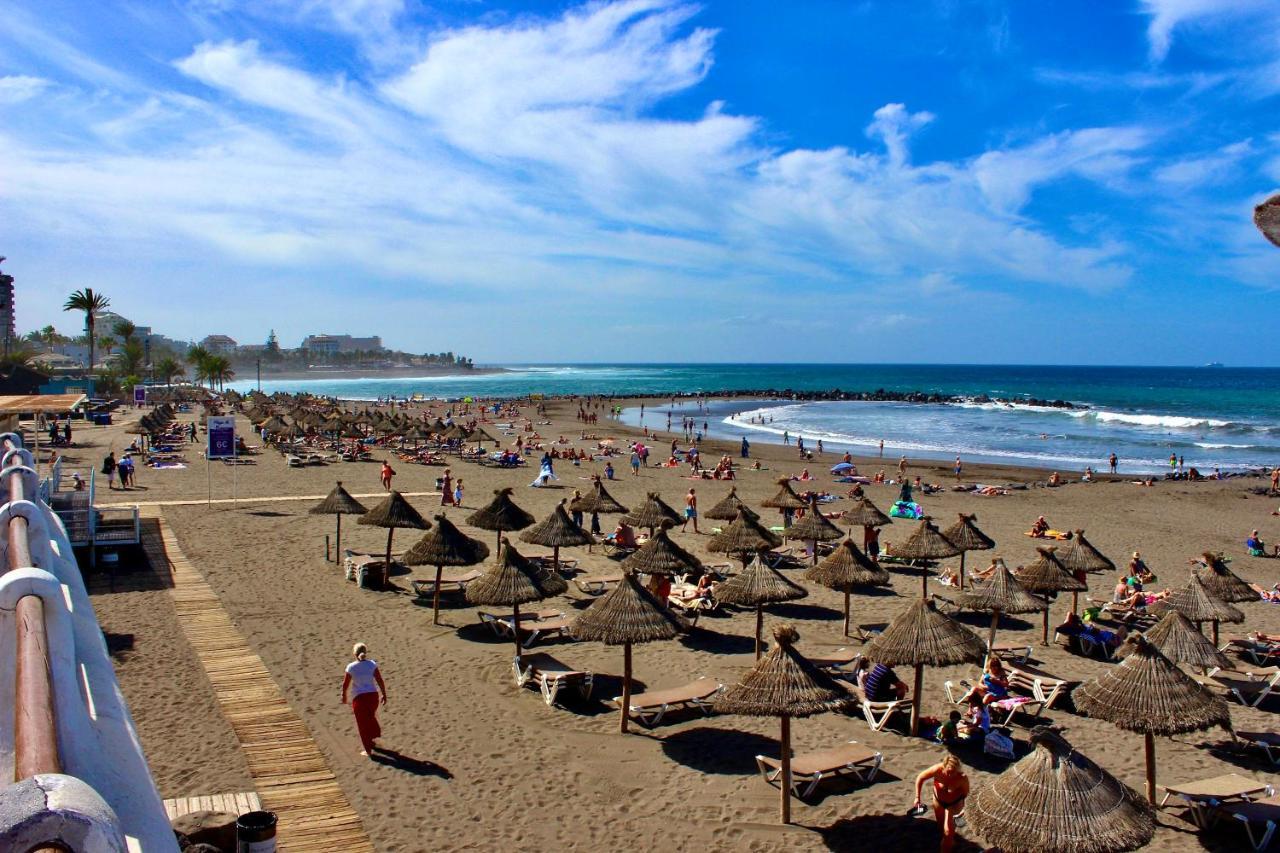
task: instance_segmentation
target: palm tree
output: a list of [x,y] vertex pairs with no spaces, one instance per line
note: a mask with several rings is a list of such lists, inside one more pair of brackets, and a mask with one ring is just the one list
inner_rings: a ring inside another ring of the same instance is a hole
[[185,359],[187,363],[193,366],[194,370],[194,377],[198,384],[206,378],[205,372],[203,368],[212,355],[203,346],[195,345],[190,348],[186,354]]
[[233,378],[235,374],[229,359],[221,355],[209,357],[205,366],[207,377],[212,388],[215,382],[221,392],[225,382]]
[[94,360],[95,326],[96,322],[95,315],[110,306],[110,300],[106,296],[95,292],[90,288],[74,291],[64,305],[64,311],[83,311],[85,315],[85,321],[88,344],[88,372],[92,375]]
[[185,372],[184,366],[171,356],[163,356],[154,366],[155,373],[162,378],[167,387],[171,388],[172,381],[175,377],[180,376]]
[[98,338],[97,343],[98,346],[105,351],[106,357],[110,357],[111,354],[117,343],[115,338],[109,335],[104,335]]
[[112,331],[115,336],[123,343],[128,343],[134,336],[136,332],[136,325],[132,322],[128,320],[120,320],[114,324]]

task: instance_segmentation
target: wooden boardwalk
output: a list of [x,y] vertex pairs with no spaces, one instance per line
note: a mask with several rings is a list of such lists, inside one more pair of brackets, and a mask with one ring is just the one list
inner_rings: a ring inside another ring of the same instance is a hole
[[278,815],[278,848],[284,852],[317,853],[374,851],[369,838],[301,719],[292,711],[262,661],[237,630],[212,588],[183,554],[171,529],[160,515],[144,539],[143,546],[154,570],[162,573],[167,565],[173,578],[172,594],[180,624],[212,683],[220,707],[239,740],[263,808]]
[[178,817],[198,811],[224,812],[239,816],[248,812],[262,810],[261,802],[256,792],[243,792],[168,799],[162,801],[170,822]]

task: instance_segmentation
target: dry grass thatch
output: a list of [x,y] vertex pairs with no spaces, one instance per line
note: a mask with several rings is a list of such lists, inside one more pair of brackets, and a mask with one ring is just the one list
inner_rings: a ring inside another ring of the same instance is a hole
[[1155,831],[1155,810],[1141,795],[1077,752],[1062,736],[1048,727],[1036,727],[1031,733],[1032,752],[973,793],[964,811],[972,828],[987,842],[1006,853],[1108,853],[1137,849],[1149,843]]
[[958,594],[957,602],[964,607],[982,612],[991,612],[998,611],[1002,613],[1017,614],[1043,611],[1049,606],[1045,601],[1029,592],[1005,566],[999,564],[988,581],[976,584]]
[[777,571],[769,567],[757,557],[744,571],[715,586],[715,597],[723,603],[744,606],[749,606],[800,599],[808,595],[807,590],[784,577]]
[[343,488],[341,481],[337,481],[336,485],[322,501],[308,511],[312,514],[348,514],[361,515],[366,512],[366,508]]
[[1144,636],[1171,661],[1204,670],[1216,667],[1231,668],[1230,660],[1178,610],[1169,610],[1156,626],[1144,632]]
[[567,592],[567,582],[555,572],[545,572],[521,555],[504,538],[496,562],[479,578],[467,585],[465,595],[467,602],[474,605],[497,606],[512,606],[541,600]]
[[509,487],[494,490],[494,497],[489,504],[473,513],[466,520],[467,524],[482,529],[494,531],[508,531],[521,530],[533,524],[535,520],[533,516],[515,504],[511,497],[513,489]]
[[1058,558],[1054,548],[1037,547],[1038,558],[1017,571],[1016,576],[1019,583],[1027,590],[1038,593],[1065,592],[1078,592],[1087,590],[1087,586],[1066,569]]
[[1076,529],[1070,546],[1057,559],[1067,571],[1072,572],[1082,571],[1088,573],[1113,572],[1116,568],[1114,563],[1100,552],[1085,538],[1083,529]]
[[1192,574],[1199,578],[1210,595],[1224,602],[1232,603],[1237,602],[1258,601],[1258,594],[1245,581],[1230,571],[1220,557],[1210,552],[1205,552],[1202,556],[1203,563],[1193,567]]
[[844,537],[844,532],[822,514],[815,499],[809,503],[808,510],[804,516],[784,531],[784,538],[792,540],[807,541],[833,541]]
[[893,523],[891,518],[877,508],[870,499],[864,497],[855,499],[852,507],[844,511],[843,516],[844,521],[851,526],[876,527]]
[[588,641],[599,641],[609,645],[620,645],[626,643],[640,643],[674,638],[686,627],[685,623],[639,583],[633,573],[626,573],[621,581],[574,620],[569,632],[576,638]]
[[1201,622],[1210,621],[1236,623],[1244,621],[1244,612],[1217,598],[1210,593],[1199,577],[1193,574],[1187,586],[1173,591],[1166,598],[1151,605],[1149,609],[1154,614],[1161,615],[1175,609],[1193,622]]
[[962,551],[943,536],[928,517],[922,519],[916,530],[902,543],[893,545],[891,552],[894,556],[909,559],[935,560],[959,555]]
[[671,575],[702,571],[702,564],[698,559],[673,541],[668,532],[672,523],[664,522],[652,538],[623,561],[622,566],[624,570],[650,575]]
[[774,627],[775,644],[737,684],[727,689],[715,704],[717,712],[752,716],[803,717],[844,708],[852,702],[852,697],[840,683],[804,658],[793,646],[800,636],[790,624]]
[[1125,730],[1160,736],[1165,736],[1201,730],[1216,726],[1230,727],[1229,711],[1225,700],[1213,694],[1179,669],[1142,635],[1135,635],[1127,639],[1119,652],[1125,656],[1120,664],[1110,668],[1098,678],[1079,687],[1072,694],[1078,709],[1090,716],[1108,721]]
[[1268,240],[1280,248],[1280,195],[1275,195],[1255,207],[1254,214],[1254,223]]
[[389,528],[429,529],[430,525],[398,491],[392,491],[386,498],[357,519],[359,524]]
[[731,521],[737,517],[738,510],[744,510],[753,517],[759,516],[739,498],[736,492],[736,487],[731,487],[729,494],[702,515],[709,519]]
[[524,531],[519,537],[521,541],[548,547],[570,547],[593,544],[595,539],[580,526],[574,523],[565,510],[566,500],[561,500],[548,517],[536,525]]
[[644,503],[639,507],[631,511],[622,517],[622,521],[635,527],[648,528],[658,528],[664,519],[677,523],[682,520],[680,514],[662,500],[657,492],[649,492]]
[[995,547],[995,543],[975,525],[976,515],[959,513],[957,522],[942,532],[943,536],[956,547],[963,551],[989,550]]
[[746,515],[745,511],[740,511],[736,519],[719,533],[712,536],[707,544],[709,550],[716,553],[739,554],[767,551],[781,544],[781,539],[765,527],[756,518]]
[[859,586],[876,585],[887,585],[891,579],[889,572],[865,556],[851,539],[845,539],[836,546],[833,552],[816,565],[807,570],[804,576],[806,580],[812,581],[832,590],[848,592]]
[[793,490],[788,479],[781,478],[777,480],[779,491],[772,497],[762,502],[762,506],[771,508],[784,509],[798,509],[806,507],[807,503],[798,495]]
[[568,507],[570,511],[599,514],[606,514],[627,513],[628,509],[611,496],[605,489],[602,483],[597,479],[588,493],[571,501]]
[[434,516],[434,527],[406,552],[402,559],[406,565],[463,566],[479,564],[489,557],[490,549],[486,544],[466,536],[442,513]]
[[870,660],[887,665],[916,665],[943,666],[964,663],[978,663],[986,656],[987,646],[981,638],[963,625],[938,611],[932,601],[922,599],[916,601],[899,614],[886,628],[865,647],[864,656]]

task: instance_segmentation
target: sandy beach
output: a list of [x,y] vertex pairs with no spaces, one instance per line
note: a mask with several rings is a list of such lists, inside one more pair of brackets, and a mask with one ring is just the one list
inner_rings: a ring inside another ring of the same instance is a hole
[[[207,468],[197,444],[188,446],[186,469],[138,469],[135,491],[99,491],[99,503],[154,503],[308,728],[379,851],[477,849],[519,841],[521,849],[593,850],[619,841],[638,849],[774,850],[929,849],[939,838],[931,817],[908,818],[914,775],[943,755],[942,746],[893,731],[872,732],[860,714],[829,714],[795,722],[792,745],[799,752],[856,740],[883,753],[883,775],[869,786],[832,783],[795,808],[792,827],[776,826],[777,792],[756,773],[755,754],[777,755],[776,720],[683,714],[622,737],[610,698],[618,694],[621,649],[559,638],[537,646],[596,676],[593,698],[554,708],[511,681],[511,648],[477,620],[476,608],[450,603],[437,627],[408,584],[431,570],[393,577],[395,592],[359,590],[323,552],[334,518],[306,513],[339,479],[369,507],[378,501],[380,460],[292,469],[269,447],[248,465]],[[1120,566],[1137,549],[1159,577],[1148,589],[1178,588],[1189,579],[1188,560],[1206,550],[1225,551],[1236,574],[1270,588],[1280,563],[1246,555],[1242,540],[1256,527],[1268,542],[1277,538],[1276,501],[1246,493],[1264,481],[1158,482],[1150,489],[1123,479],[1045,489],[1046,471],[966,464],[966,481],[1031,484],[997,498],[945,491],[918,499],[942,527],[968,512],[998,547],[969,556],[970,567],[999,555],[1012,567],[1031,561],[1041,542],[1022,535],[1039,514],[1059,529],[1085,528],[1091,541]],[[92,576],[95,609],[115,653],[117,672],[163,797],[253,790],[253,779],[176,620],[161,570],[126,552],[118,569]],[[677,685],[704,675],[732,685],[752,665],[753,612],[721,608],[680,640],[636,646],[635,674],[649,689]],[[514,487],[514,501],[540,519],[604,469],[604,462],[555,464],[560,480],[550,488],[529,488],[535,469],[506,470],[453,461],[453,475],[464,479],[464,507],[443,510],[463,531],[492,545],[493,534],[468,528],[463,520],[501,487]],[[1231,750],[1221,730],[1157,740],[1160,781],[1171,783],[1235,772],[1269,781],[1279,777],[1259,754]],[[338,702],[342,671],[355,640],[366,642],[386,677],[390,699],[381,716],[389,758],[375,762],[361,757],[350,709]],[[1137,790],[1143,787],[1142,737],[1078,715],[1069,704],[1043,713],[1082,752]],[[704,511],[728,493],[729,483],[687,479],[687,468],[646,468],[633,478],[626,456],[617,456],[610,494],[632,508],[651,490],[677,508],[692,486]],[[840,458],[834,453],[803,463],[792,448],[755,443],[751,452],[765,470],[742,470],[734,486],[755,507],[777,490],[776,479],[810,469],[816,481],[795,486],[847,493],[826,470]],[[802,652],[859,645],[841,636],[841,595],[811,584],[807,599],[767,609],[765,627],[786,621],[798,628]],[[1041,643],[1039,616],[1002,618],[1000,641],[1026,640],[1042,668],[1066,678],[1089,680],[1113,665]],[[1241,849],[1245,835],[1226,823],[1203,835],[1176,809],[1166,809],[1151,850]],[[919,576],[895,571],[891,588],[853,597],[854,621],[886,622],[919,596]],[[132,439],[124,427],[141,413],[127,413],[111,427],[78,429],[68,463],[97,466],[109,448],[119,453]],[[972,666],[925,670],[922,713],[945,718],[944,680],[974,677]],[[545,440],[564,435],[583,448],[573,402],[555,401],[537,429]],[[442,467],[394,463],[397,490],[433,494]],[[1238,729],[1272,730],[1279,698],[1256,709],[1230,705]],[[376,552],[386,544],[385,531],[345,521],[343,546]],[[1262,602],[1242,604],[1248,629],[1280,633],[1280,608]],[[710,564],[726,560],[706,550],[710,520],[700,533],[673,531],[674,540]],[[617,569],[599,547],[566,550],[587,574]],[[954,483],[949,464],[910,464],[907,475],[948,486]],[[963,754],[975,788],[1005,765],[996,759]],[[573,615],[592,602],[571,585],[569,593],[545,604]],[[637,433],[607,419],[587,430],[623,442]],[[898,494],[896,486],[872,485],[867,495],[886,511]],[[863,473],[897,469],[891,447],[883,460],[856,459]],[[905,539],[915,523],[899,520],[882,531],[882,543]],[[427,518],[442,510],[437,494],[409,498]],[[1090,595],[1109,599],[1115,576],[1093,575]],[[737,455],[736,444],[705,442],[703,456]],[[420,534],[397,530],[395,551],[406,550]],[[984,637],[989,616],[958,617]],[[1053,624],[1065,617],[1070,599],[1060,599],[1051,609]],[[670,434],[660,434],[652,461],[664,460]],[[523,554],[548,552],[511,536]],[[238,427],[250,444],[259,444],[242,415]],[[851,502],[843,496],[822,509],[838,513]],[[930,591],[953,597],[954,591],[930,581]],[[1028,730],[1014,727],[1022,754]]]

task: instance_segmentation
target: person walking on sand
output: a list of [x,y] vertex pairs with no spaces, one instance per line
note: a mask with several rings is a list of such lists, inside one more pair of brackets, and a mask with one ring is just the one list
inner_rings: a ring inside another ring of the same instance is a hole
[[456,482],[453,495],[454,501],[454,505],[457,507],[462,507],[463,495],[463,478],[459,477]]
[[970,789],[970,783],[958,758],[950,752],[938,763],[921,772],[916,779],[913,812],[921,813],[924,808],[922,801],[922,791],[926,782],[933,781],[933,806],[936,819],[942,832],[940,853],[949,853],[954,847],[956,836],[956,818],[964,809],[964,805]]
[[954,469],[955,477],[958,482],[961,479],[963,467],[961,457],[957,454],[954,465]]
[[685,519],[682,528],[683,533],[687,528],[689,523],[692,521],[695,535],[700,532],[698,528],[697,498],[693,487],[690,487],[685,499],[686,508],[684,513]]
[[380,473],[381,484],[385,490],[391,491],[392,479],[396,473],[390,464],[388,459],[383,461]]
[[905,478],[908,463],[906,455],[902,455],[899,461],[898,468],[898,477],[900,481]]
[[114,486],[117,464],[113,452],[109,452],[103,461],[101,471],[107,477],[109,490],[113,490]]
[[741,458],[745,459],[750,457],[750,445],[746,436],[743,436],[741,444]]
[[1113,451],[1109,457],[1109,465],[1110,473],[1114,475],[1117,473],[1118,461],[1118,457]]
[[387,701],[387,690],[380,670],[376,662],[368,658],[368,651],[365,643],[356,643],[353,648],[354,661],[346,666],[342,687],[342,703],[347,705],[349,695],[362,747],[361,755],[369,758],[377,747],[376,740],[381,737],[381,729],[377,718],[378,704],[385,705]]
[[445,468],[442,474],[441,483],[441,506],[454,505],[452,476],[450,468]]
[[879,458],[883,458],[884,454],[884,441],[882,438],[879,442]]

